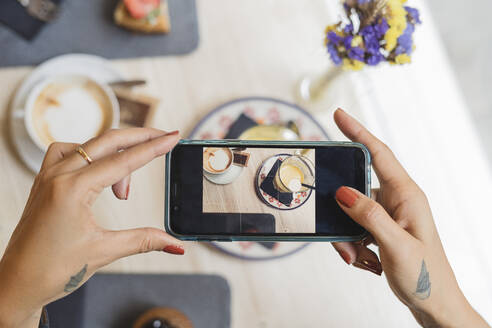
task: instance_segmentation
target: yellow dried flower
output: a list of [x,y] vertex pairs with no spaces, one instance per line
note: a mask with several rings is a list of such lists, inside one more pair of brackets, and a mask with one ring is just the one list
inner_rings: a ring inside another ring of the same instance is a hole
[[361,36],[359,35],[358,35],[354,37],[351,42],[351,46],[353,47],[357,47],[361,45],[363,40]]
[[342,69],[345,70],[350,70],[357,71],[362,69],[365,65],[365,63],[361,61],[355,60],[351,60],[347,58],[344,58],[343,60]]
[[389,10],[389,15],[388,22],[389,28],[384,37],[386,42],[385,49],[390,52],[397,46],[397,40],[402,34],[405,30],[407,25],[406,17],[407,13],[402,4],[402,0],[388,0],[387,7]]
[[411,57],[409,55],[405,54],[400,54],[395,57],[395,63],[398,64],[406,64],[411,62]]
[[334,25],[330,25],[326,26],[325,30],[325,34],[326,34],[331,31],[336,31],[337,25],[338,24],[332,24]]

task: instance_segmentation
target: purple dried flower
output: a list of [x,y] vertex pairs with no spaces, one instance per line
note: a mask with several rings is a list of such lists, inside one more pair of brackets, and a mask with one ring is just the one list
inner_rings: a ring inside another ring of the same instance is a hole
[[368,37],[371,38],[376,36],[374,28],[372,25],[368,25],[368,26],[363,27],[360,32],[360,33],[364,38]]
[[[402,34],[398,36],[396,47],[391,51],[384,50],[386,42],[385,37],[389,30],[388,18],[392,15],[385,9],[386,1],[380,0],[342,0],[343,6],[345,10],[346,17],[335,24],[327,27],[328,31],[325,39],[327,50],[334,64],[338,66],[343,65],[355,69],[359,69],[363,66],[355,61],[360,61],[372,66],[378,65],[382,62],[396,62],[395,57],[402,54],[410,55],[413,48],[413,35],[416,25],[421,23],[419,12],[417,9],[405,6],[404,16],[400,18],[406,19],[407,25]],[[354,22],[358,23],[355,27]]]
[[364,53],[365,55],[364,49],[363,49],[359,47],[354,47],[350,49],[347,54],[348,56],[348,58],[355,60],[364,61]]
[[334,64],[337,66],[341,65],[342,61],[335,46],[331,43],[328,43],[327,46],[327,50]]
[[368,57],[367,58],[365,62],[369,65],[374,66],[380,63],[380,62],[385,60],[385,57],[380,53],[376,53],[378,54],[374,54]]
[[347,36],[343,39],[343,44],[344,46],[347,50],[351,48],[351,44],[353,37],[354,36],[349,35]]
[[353,24],[351,23],[349,24],[347,24],[343,29],[344,33],[348,34],[353,32]]
[[337,45],[341,42],[343,38],[338,35],[333,31],[331,31],[327,33],[327,38],[329,42],[334,44]]
[[344,10],[347,16],[349,16],[350,15],[351,7],[345,2],[344,1],[343,6]]
[[380,46],[378,37],[377,37],[375,29],[373,26],[370,25],[363,28],[360,33],[363,37],[366,50],[369,54],[374,55],[379,53]]
[[406,28],[402,34],[397,40],[398,43],[394,53],[397,55],[402,54],[406,54],[410,55],[412,51],[412,47],[413,43],[412,35],[415,29],[414,25],[409,23]]
[[420,16],[419,11],[415,8],[414,8],[406,6],[403,8],[408,12],[406,13],[410,16],[410,20],[415,23],[417,24],[421,24]]
[[389,26],[385,18],[382,18],[381,22],[380,23],[375,25],[374,28],[375,33],[378,39],[381,39],[385,34],[389,28]]

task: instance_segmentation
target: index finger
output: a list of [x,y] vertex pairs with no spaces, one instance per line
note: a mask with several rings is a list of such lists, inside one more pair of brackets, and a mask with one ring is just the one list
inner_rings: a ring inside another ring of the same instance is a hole
[[179,135],[177,134],[168,134],[134,146],[123,151],[113,154],[84,167],[79,172],[79,177],[85,184],[91,188],[95,187],[99,189],[112,185],[152,160],[169,152],[179,141]]
[[393,153],[386,145],[373,135],[361,124],[351,116],[341,109],[339,107],[334,114],[334,119],[337,125],[347,138],[348,137],[351,141],[362,143],[369,149],[375,171],[379,179],[381,184],[388,184],[392,182],[400,182],[408,180],[410,178],[405,170],[396,158]]
[[69,154],[75,151],[76,147],[80,145],[75,143],[69,143],[55,142],[50,144],[47,151],[41,166],[41,171],[59,162],[65,158]]
[[[161,130],[150,128],[127,128],[125,129],[112,129],[105,132],[100,136],[93,138],[81,145],[85,152],[90,156],[93,161],[97,161],[106,156],[112,154],[130,147],[166,134],[166,132]],[[67,157],[60,168],[60,171],[75,171],[87,165],[87,162],[77,152],[73,151],[71,155]]]

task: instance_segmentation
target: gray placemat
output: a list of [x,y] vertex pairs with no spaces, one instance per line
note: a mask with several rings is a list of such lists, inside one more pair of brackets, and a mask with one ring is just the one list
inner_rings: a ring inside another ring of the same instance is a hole
[[137,317],[147,310],[155,306],[172,307],[181,311],[190,319],[196,328],[225,328],[230,326],[230,290],[227,281],[222,277],[215,275],[134,274],[95,274],[86,284],[70,295],[47,306],[50,322],[50,328],[130,328]]
[[[197,46],[199,41],[197,16],[195,0],[168,0],[171,19],[171,32],[166,35],[149,35],[133,33],[115,25],[113,21],[113,12],[118,0],[64,0],[61,6],[61,14],[57,20],[45,26],[31,43],[25,40],[6,27],[0,24],[0,66],[36,65],[54,56],[69,53],[87,53],[109,58],[123,58],[149,56],[180,55],[193,51]],[[13,0],[0,0],[1,1],[15,1]]]

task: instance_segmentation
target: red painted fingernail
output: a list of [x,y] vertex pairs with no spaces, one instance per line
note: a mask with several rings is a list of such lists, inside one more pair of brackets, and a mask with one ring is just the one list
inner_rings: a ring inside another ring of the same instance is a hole
[[184,248],[181,246],[171,245],[164,247],[163,251],[172,254],[179,255],[183,255],[185,252]]
[[353,266],[364,270],[369,271],[380,276],[382,273],[382,268],[381,263],[366,260],[362,260],[358,259],[357,261],[353,263]]
[[128,183],[126,190],[125,200],[128,200],[129,193],[130,187],[130,186]]
[[339,250],[338,252],[345,262],[350,265],[351,264],[351,260],[350,256],[347,252],[343,250]]
[[347,187],[343,186],[336,191],[335,198],[344,206],[350,208],[353,206],[359,197],[357,193],[356,193],[351,189]]
[[176,131],[169,132],[164,135],[166,136],[175,135],[179,134],[179,130],[174,130]]

